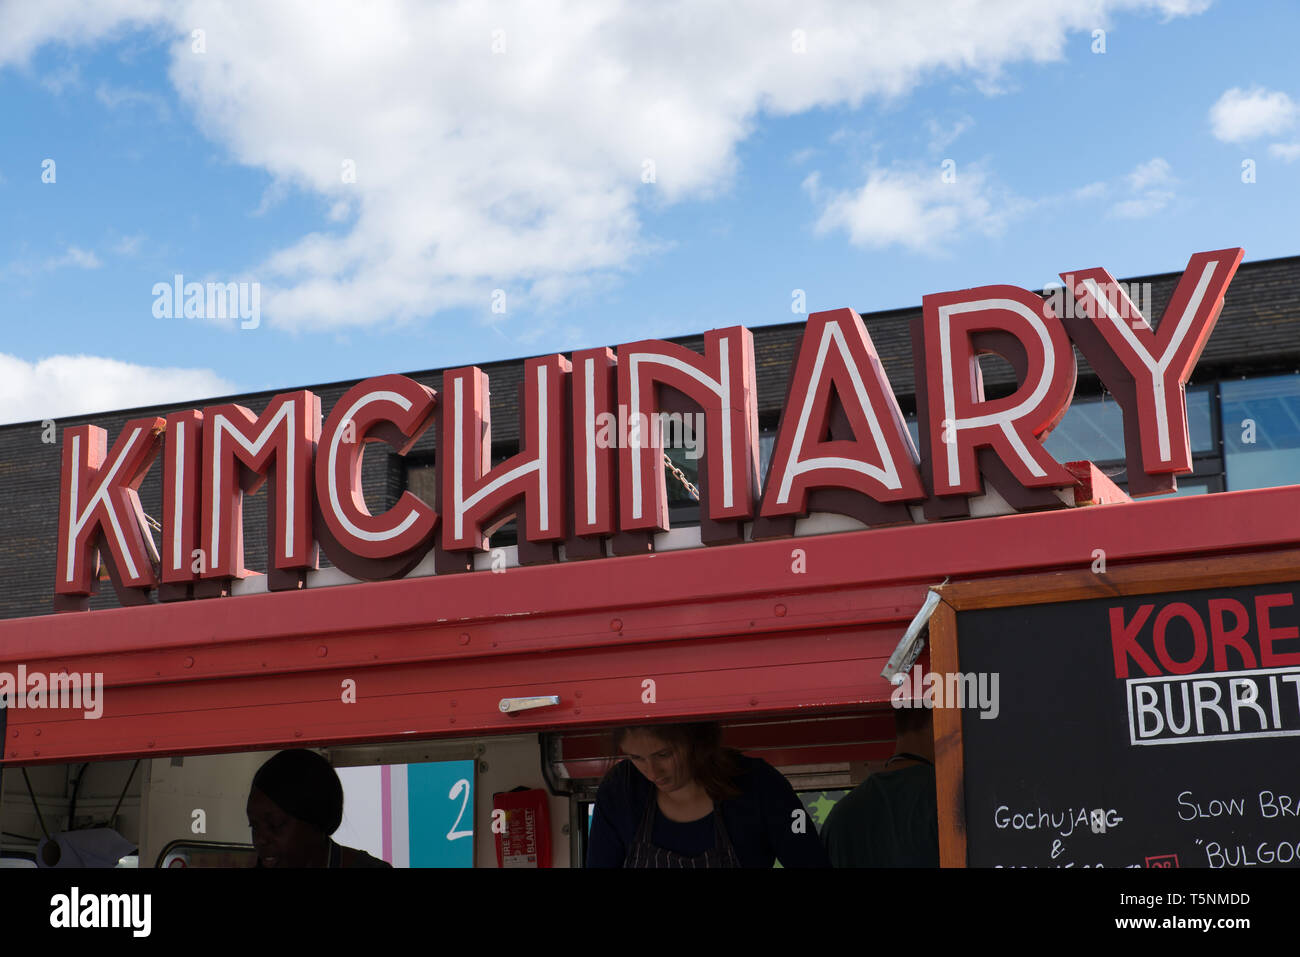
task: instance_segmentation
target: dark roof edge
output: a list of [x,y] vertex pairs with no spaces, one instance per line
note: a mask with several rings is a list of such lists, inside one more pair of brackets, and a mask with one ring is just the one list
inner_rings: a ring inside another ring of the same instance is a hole
[[[370,377],[363,377],[280,387],[263,390],[156,403],[122,409],[91,411],[58,417],[62,419],[93,419],[122,416],[126,417],[165,408],[192,408],[198,404],[209,405],[222,404],[239,399],[252,399],[262,396],[271,396],[303,389],[347,388]],[[860,313],[865,322],[875,319],[897,318],[917,312],[921,307],[917,305]],[[1239,268],[1239,272],[1285,263],[1300,265],[1300,255],[1243,262]],[[514,366],[536,357],[553,353],[544,353],[496,360],[474,364],[486,369],[493,367]],[[1175,278],[1181,275],[1182,269],[1167,272],[1129,277],[1119,280],[1123,282],[1148,281]],[[801,327],[807,320],[799,320],[791,322],[748,327],[753,331],[779,330]],[[436,376],[457,365],[442,368],[408,371],[395,373],[411,377]],[[679,344],[702,336],[702,331],[680,336],[669,337],[663,340]],[[45,420],[26,420],[0,425],[0,430],[39,424]]]

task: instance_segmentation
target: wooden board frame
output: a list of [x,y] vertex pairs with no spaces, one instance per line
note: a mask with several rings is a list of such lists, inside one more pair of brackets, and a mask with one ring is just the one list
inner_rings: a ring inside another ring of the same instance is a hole
[[[1095,573],[1089,568],[1038,575],[1022,575],[955,582],[933,588],[942,598],[929,622],[931,670],[936,673],[959,673],[957,614],[961,611],[1032,605],[1134,595],[1263,584],[1300,580],[1300,549],[1287,549],[1219,557],[1205,557],[1139,564]],[[967,838],[965,812],[964,750],[961,708],[935,708],[933,715],[941,867],[967,867]]]

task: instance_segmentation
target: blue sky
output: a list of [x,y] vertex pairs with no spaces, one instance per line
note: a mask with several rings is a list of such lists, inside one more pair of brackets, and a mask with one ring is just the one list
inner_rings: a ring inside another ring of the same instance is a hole
[[[1181,269],[1194,251],[1242,245],[1248,261],[1300,253],[1300,77],[1291,65],[1300,12],[1292,3],[1078,2],[925,5],[921,21],[903,5],[757,4],[739,21],[726,5],[502,4],[477,11],[375,2],[364,16],[325,4],[0,2],[0,421],[15,421],[492,360],[792,319],[792,291],[805,290],[808,311],[850,306],[862,312],[916,305],[924,294],[1002,281],[1039,289],[1059,272],[1102,264],[1118,277]],[[186,280],[259,283],[260,322],[154,316],[154,287],[180,273]],[[42,182],[44,160],[55,160],[55,182]],[[505,313],[491,311],[496,289],[505,291]],[[1255,161],[1254,182],[1242,182],[1244,161]]]

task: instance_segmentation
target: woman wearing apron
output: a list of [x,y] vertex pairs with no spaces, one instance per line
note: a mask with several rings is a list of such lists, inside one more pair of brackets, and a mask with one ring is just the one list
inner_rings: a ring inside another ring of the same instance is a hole
[[598,793],[592,820],[587,867],[665,867],[672,868],[769,867],[778,859],[784,867],[825,867],[830,865],[814,828],[790,784],[768,763],[722,746],[716,723],[625,728],[616,735],[616,745],[625,758],[605,776]]

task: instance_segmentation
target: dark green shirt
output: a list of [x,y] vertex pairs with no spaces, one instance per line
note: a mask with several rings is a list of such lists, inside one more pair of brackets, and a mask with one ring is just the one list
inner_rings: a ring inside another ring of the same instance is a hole
[[820,833],[833,867],[939,867],[935,770],[931,765],[917,764],[873,774],[836,803]]

